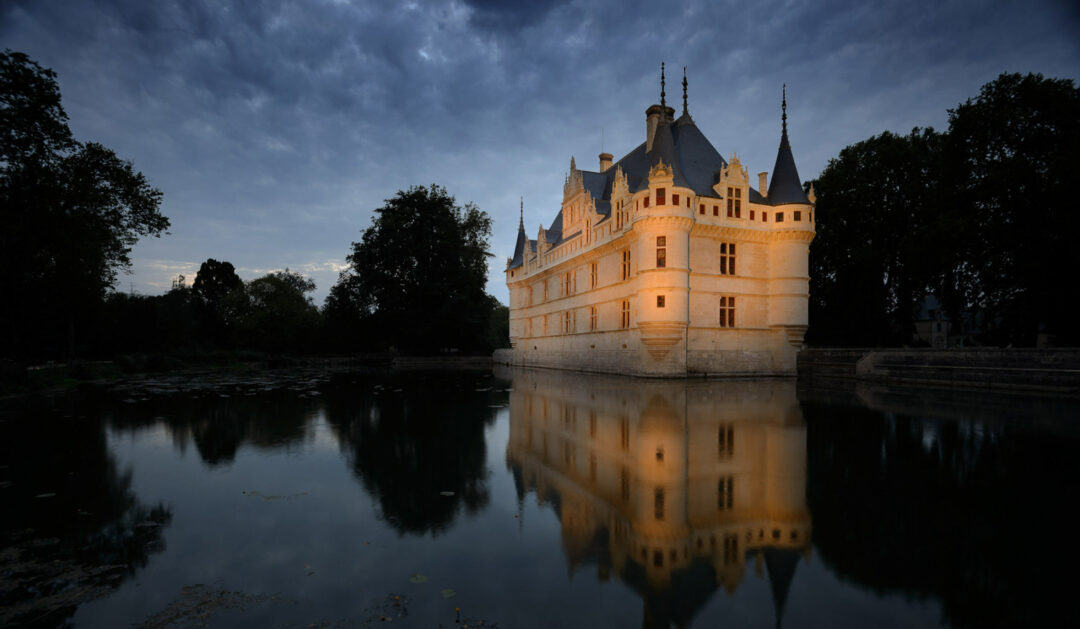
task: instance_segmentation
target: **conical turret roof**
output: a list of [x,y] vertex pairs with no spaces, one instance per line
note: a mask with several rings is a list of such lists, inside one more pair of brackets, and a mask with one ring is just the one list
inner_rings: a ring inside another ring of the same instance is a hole
[[793,203],[809,204],[809,200],[803,190],[791,149],[787,133],[786,118],[786,86],[782,102],[782,134],[779,148],[772,174],[772,179],[768,187],[767,202],[771,205],[777,205]]

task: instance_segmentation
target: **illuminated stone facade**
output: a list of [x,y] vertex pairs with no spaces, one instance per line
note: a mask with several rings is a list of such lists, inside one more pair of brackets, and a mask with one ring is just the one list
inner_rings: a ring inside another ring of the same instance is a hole
[[684,81],[683,114],[677,119],[663,100],[646,111],[646,141],[616,162],[611,154],[601,153],[598,171],[580,170],[572,157],[561,208],[548,229],[541,226],[534,240],[527,237],[522,217],[513,258],[507,261],[512,364],[661,376],[696,374],[755,375],[795,374],[795,358],[807,326],[809,244],[815,235],[813,190],[804,194],[788,141],[785,97],[781,140],[771,182],[763,171],[755,189],[737,155],[725,160],[698,129],[688,113]]
[[521,499],[531,491],[539,502],[552,505],[560,518],[564,551],[572,572],[593,563],[601,581],[613,576],[627,582],[646,600],[646,617],[663,617],[655,626],[685,626],[718,587],[734,593],[750,566],[760,576],[766,565],[780,615],[797,562],[810,555],[812,526],[806,502],[807,458],[806,429],[791,380],[751,381],[643,381],[639,386],[627,387],[625,380],[605,376],[529,370],[515,373],[510,398],[510,431],[506,454]]

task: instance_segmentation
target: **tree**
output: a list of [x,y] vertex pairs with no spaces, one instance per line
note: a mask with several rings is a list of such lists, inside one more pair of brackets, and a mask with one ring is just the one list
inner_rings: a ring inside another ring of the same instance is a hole
[[120,272],[131,267],[130,250],[141,236],[161,236],[170,224],[160,212],[161,192],[150,186],[144,176],[101,144],[75,142],[68,127],[54,73],[21,54],[10,50],[0,53],[0,124],[5,131],[0,140],[0,262],[9,280],[9,293],[18,297],[6,300],[0,314],[0,325],[10,333],[0,348],[2,354],[30,356],[75,351],[75,326],[89,321]]
[[429,352],[452,348],[464,351],[490,349],[484,341],[492,308],[485,292],[489,238],[491,234],[491,219],[472,203],[460,207],[444,188],[433,184],[429,188],[415,187],[398,193],[375,211],[372,225],[363,234],[361,241],[352,243],[352,252],[347,258],[350,267],[343,272],[328,301],[328,309],[340,318],[343,308],[361,308],[352,312],[353,317],[378,333],[378,344],[384,349],[390,346],[409,352]]
[[811,287],[809,342],[817,344],[866,346],[910,343],[918,307],[929,286],[935,284],[936,213],[942,137],[931,129],[914,129],[908,136],[898,136],[888,132],[847,147],[829,163],[816,182],[817,235],[810,249]]
[[943,225],[955,239],[952,257],[944,273],[944,301],[949,312],[978,320],[988,343],[1033,345],[1039,333],[1056,334],[1061,342],[1075,344],[1080,338],[1072,321],[1075,315],[1069,288],[1062,284],[1062,274],[1072,268],[1075,257],[1074,239],[1080,228],[1080,215],[1076,210],[1076,175],[1080,157],[1080,91],[1071,80],[1045,78],[1038,74],[1004,74],[982,87],[979,96],[949,111],[950,126],[946,144],[944,194],[949,195]]
[[315,283],[299,274],[287,270],[283,272],[271,273],[250,282],[245,286],[246,302],[242,325],[245,345],[271,351],[304,351],[310,348],[318,328],[319,312],[306,293],[314,291]]

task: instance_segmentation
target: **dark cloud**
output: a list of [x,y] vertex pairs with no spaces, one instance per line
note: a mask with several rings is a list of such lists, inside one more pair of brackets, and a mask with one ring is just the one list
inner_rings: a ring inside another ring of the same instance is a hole
[[323,295],[374,208],[400,188],[438,182],[463,201],[473,201],[496,218],[491,292],[505,299],[499,268],[513,243],[519,195],[524,195],[530,232],[555,214],[570,155],[589,168],[602,147],[621,156],[643,140],[645,107],[658,99],[658,65],[669,62],[668,102],[679,103],[681,66],[688,65],[691,113],[722,154],[736,151],[752,171],[771,168],[778,140],[780,84],[787,83],[792,140],[801,175],[812,178],[841,147],[887,129],[904,132],[915,126],[946,126],[946,111],[1005,70],[1076,78],[1080,57],[1076,4],[1058,1],[1026,3],[934,2],[691,2],[675,5],[639,0],[526,2],[271,2],[98,0],[94,2],[10,2],[0,6],[0,46],[21,50],[57,72],[76,137],[101,141],[135,163],[165,194],[165,212],[173,219],[173,236],[138,246],[134,282],[146,292],[168,283],[168,274],[209,257],[232,260],[247,279],[273,268],[313,269]]

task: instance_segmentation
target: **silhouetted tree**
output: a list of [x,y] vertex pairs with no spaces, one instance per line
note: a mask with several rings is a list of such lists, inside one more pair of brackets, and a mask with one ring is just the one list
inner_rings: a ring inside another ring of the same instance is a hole
[[904,137],[887,132],[843,149],[838,157],[831,160],[815,184],[817,195],[817,235],[810,249],[811,287],[809,343],[834,345],[884,345],[908,343],[913,337],[915,316],[929,284],[934,283],[936,244],[938,182],[940,175],[941,136],[930,129],[916,129]]
[[220,262],[212,258],[202,263],[193,284],[192,291],[203,300],[203,329],[212,342],[220,347],[233,344],[246,304],[243,282],[236,273],[233,265],[228,261]]
[[1004,74],[982,87],[980,94],[949,112],[950,127],[946,142],[944,195],[948,198],[943,226],[955,240],[950,263],[945,270],[945,305],[951,312],[978,315],[990,343],[1031,345],[1040,331],[1060,335],[1059,340],[1075,344],[1080,338],[1072,321],[1076,313],[1062,278],[1075,262],[1075,237],[1080,229],[1080,213],[1076,212],[1077,166],[1080,162],[1080,91],[1071,80],[1047,79],[1037,74]]
[[315,290],[315,283],[311,280],[287,270],[283,272],[272,273],[248,283],[244,290],[247,299],[241,323],[245,346],[274,351],[302,352],[309,350],[319,326],[319,311],[305,294]]
[[354,315],[378,331],[377,341],[384,347],[393,346],[405,351],[426,352],[450,348],[465,350],[486,349],[485,337],[492,311],[485,290],[491,218],[471,203],[460,207],[444,188],[433,185],[401,191],[376,210],[372,226],[365,230],[361,241],[353,243],[347,271],[343,273],[333,294],[332,308],[359,306],[368,310]]
[[141,236],[158,236],[167,230],[170,221],[159,211],[161,195],[142,175],[108,149],[96,143],[81,144],[73,139],[61,102],[55,73],[40,66],[24,54],[8,50],[0,54],[0,159],[0,263],[8,282],[8,293],[18,298],[6,299],[0,314],[0,325],[6,332],[0,352],[9,355],[43,355],[74,351],[76,325],[86,321],[116,281],[119,272],[130,267],[130,250]]

